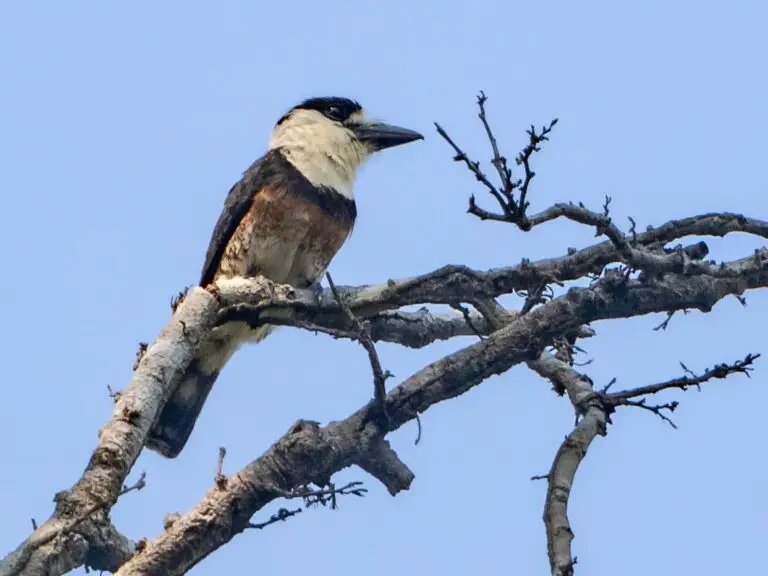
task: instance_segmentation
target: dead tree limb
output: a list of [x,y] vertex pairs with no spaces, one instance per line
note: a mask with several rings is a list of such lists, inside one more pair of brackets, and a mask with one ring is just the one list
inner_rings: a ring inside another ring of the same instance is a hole
[[[264,523],[253,523],[252,517],[274,500],[313,493],[320,498],[343,493],[331,486],[333,474],[354,464],[380,481],[393,495],[410,487],[415,477],[385,437],[436,404],[464,393],[491,377],[524,362],[568,396],[578,416],[577,425],[559,449],[547,478],[549,483],[544,516],[552,574],[571,575],[575,564],[566,507],[576,471],[594,437],[605,434],[617,407],[635,406],[663,416],[671,405],[649,406],[642,398],[659,390],[685,387],[749,370],[756,356],[749,356],[739,364],[721,365],[700,375],[620,392],[595,391],[589,378],[574,370],[575,341],[591,334],[589,325],[596,321],[689,310],[710,311],[721,299],[768,286],[768,250],[762,249],[731,262],[706,261],[710,249],[703,240],[686,246],[670,244],[688,237],[719,237],[738,232],[768,239],[768,223],[733,213],[711,213],[672,221],[638,234],[634,222],[626,234],[610,219],[609,200],[596,212],[580,204],[560,203],[530,214],[534,156],[549,137],[556,123],[528,130],[528,143],[514,159],[523,176],[515,179],[488,122],[485,94],[480,94],[478,113],[491,145],[498,184],[492,182],[441,126],[437,128],[456,154],[499,205],[500,213],[483,209],[471,195],[469,212],[482,219],[510,223],[525,231],[562,217],[591,227],[607,240],[560,257],[488,270],[453,264],[420,276],[361,287],[336,286],[321,293],[274,284],[265,278],[226,280],[206,288],[196,288],[173,301],[173,317],[154,343],[141,349],[130,386],[115,396],[115,409],[81,478],[73,487],[58,494],[53,515],[0,563],[0,575],[59,575],[81,566],[124,574],[181,574],[243,531],[284,521],[298,512],[286,509]],[[110,524],[109,511],[126,489],[125,482],[145,443],[148,432],[194,355],[197,346],[216,325],[235,320],[257,325],[280,324],[361,341],[370,355],[377,397],[343,420],[324,425],[301,419],[266,452],[230,478],[220,470],[208,495],[189,513],[167,518],[164,532],[152,542],[133,543]],[[415,348],[460,335],[482,338],[416,372],[387,392],[373,342],[388,341]],[[509,294],[526,298],[519,310],[505,310],[495,300]],[[552,288],[574,280],[590,280],[556,295]],[[445,305],[461,312],[444,314],[426,306]],[[424,305],[417,313],[400,310],[409,305]]]

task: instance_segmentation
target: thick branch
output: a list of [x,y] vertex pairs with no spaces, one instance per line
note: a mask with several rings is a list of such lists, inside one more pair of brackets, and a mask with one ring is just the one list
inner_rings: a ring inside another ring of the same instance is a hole
[[[408,305],[428,303],[450,305],[462,301],[481,301],[522,290],[529,290],[546,282],[575,280],[589,274],[599,274],[605,266],[620,259],[615,246],[609,241],[582,250],[574,251],[567,256],[481,272],[462,266],[447,266],[425,275],[376,286],[350,287],[338,288],[356,315],[374,319],[374,340],[382,337],[375,324],[377,314]],[[328,332],[335,336],[349,337],[355,332],[351,322],[339,318],[339,308],[332,294],[326,291],[321,298],[321,307],[316,307],[316,294],[311,291],[283,292],[286,296],[280,303],[265,297],[261,291],[252,292],[252,284],[246,281],[242,286],[232,285],[222,297],[225,306],[219,313],[218,323],[234,320],[244,320],[257,323],[289,324]],[[691,230],[719,235],[738,230],[761,230],[762,222],[735,215],[703,215],[703,221],[695,218],[686,219],[678,226],[666,225],[659,229],[638,236],[636,244],[667,242],[689,235]],[[741,274],[741,269],[737,267],[694,262],[689,258],[687,267],[679,272],[736,277]],[[690,250],[684,250],[692,255],[704,253],[700,245],[693,245]],[[293,315],[289,319],[284,316],[286,307],[293,308]],[[761,258],[762,250],[755,258]]]
[[752,364],[760,355],[747,355],[743,360],[730,364],[720,364],[700,375],[693,374],[654,385],[644,386],[608,395],[607,389],[598,393],[594,391],[591,380],[575,370],[566,362],[544,351],[539,358],[528,362],[528,366],[541,376],[551,381],[555,387],[566,391],[578,417],[576,426],[563,442],[558,450],[547,478],[548,484],[544,515],[551,572],[553,576],[573,576],[575,561],[571,551],[571,543],[574,537],[568,518],[567,507],[577,470],[595,436],[606,434],[611,415],[617,406],[626,406],[629,399],[675,388],[684,390],[692,386],[698,386],[713,379],[722,379],[737,373],[749,374]]
[[[508,325],[494,332],[487,338],[425,367],[403,382],[387,395],[388,431],[395,430],[435,404],[462,394],[492,375],[502,373],[514,365],[536,356],[558,335],[595,320],[627,317],[679,308],[709,308],[721,298],[748,288],[768,285],[768,268],[763,261],[751,258],[729,264],[743,272],[742,279],[687,277],[672,274],[652,284],[627,279],[623,274],[609,274],[589,288],[574,288],[527,314],[514,317]],[[248,465],[229,483],[227,491],[215,490],[202,502],[121,569],[120,574],[181,574],[244,529],[253,514],[286,492],[308,483],[325,484],[335,472],[355,463],[376,474],[392,493],[407,488],[413,476],[403,467],[392,474],[380,474],[365,464],[379,447],[380,437],[377,425],[368,418],[371,406],[367,405],[343,421],[323,427],[311,422],[301,422],[260,458]],[[236,287],[242,297],[247,291],[246,283],[221,282],[219,287],[223,301],[230,301],[230,288]],[[584,424],[577,434],[594,434],[596,430]],[[598,425],[597,413],[586,422]]]
[[[470,199],[469,212],[483,219],[511,222],[524,231],[562,217],[594,227],[609,240],[558,258],[485,271],[451,265],[421,276],[374,286],[335,288],[320,295],[311,290],[297,290],[259,278],[223,281],[172,300],[173,318],[152,346],[141,345],[132,382],[116,399],[115,410],[80,480],[69,490],[57,493],[54,514],[0,564],[0,575],[59,575],[81,566],[127,574],[182,574],[240,532],[282,521],[299,511],[282,510],[265,523],[252,524],[252,515],[277,498],[308,494],[308,485],[328,486],[333,474],[354,464],[376,477],[393,495],[408,488],[415,477],[384,437],[439,402],[462,394],[488,378],[523,362],[567,393],[580,419],[557,453],[549,474],[545,521],[552,574],[570,576],[573,570],[567,502],[578,465],[596,434],[604,434],[612,411],[618,406],[634,405],[656,412],[673,405],[653,407],[633,398],[675,387],[681,389],[736,372],[747,372],[754,356],[734,365],[721,365],[703,374],[618,393],[594,392],[590,381],[571,368],[571,347],[564,357],[543,352],[547,346],[585,335],[593,321],[689,309],[707,311],[724,297],[768,285],[768,251],[760,250],[748,258],[720,265],[704,261],[709,249],[704,242],[671,248],[664,245],[687,236],[719,236],[739,231],[768,238],[768,223],[733,214],[708,214],[676,221],[637,235],[634,222],[626,235],[610,219],[607,200],[602,214],[578,205],[561,203],[529,216],[528,190],[535,176],[531,161],[558,122],[528,130],[528,143],[514,158],[522,177],[515,180],[486,117],[486,95],[478,97],[479,116],[490,144],[500,185],[495,185],[439,125],[438,132],[499,205],[501,213],[486,211]],[[257,325],[288,325],[360,341],[369,355],[374,376],[375,399],[344,420],[323,426],[301,419],[276,444],[230,479],[222,475],[223,448],[214,489],[190,513],[168,522],[164,533],[152,543],[139,547],[116,531],[109,521],[109,511],[126,488],[122,487],[145,443],[149,430],[192,360],[198,345],[214,327],[235,320]],[[374,341],[388,341],[415,348],[460,335],[478,335],[481,340],[423,368],[388,393]],[[462,311],[460,316],[435,316],[425,309],[407,313],[397,309],[416,304],[443,304]],[[587,288],[572,288],[556,299],[549,286],[587,277],[596,278]],[[507,293],[527,296],[520,311],[506,312],[494,299]],[[617,261],[626,265],[624,271],[605,271],[606,266]],[[637,280],[630,277],[633,270],[643,271]],[[471,304],[480,313],[471,312],[462,304]]]
[[547,538],[547,546],[552,576],[573,576],[575,562],[571,550],[571,543],[574,537],[568,517],[568,503],[577,470],[589,447],[597,435],[605,435],[608,415],[593,390],[590,380],[577,372],[568,364],[548,353],[544,353],[536,360],[528,365],[543,377],[550,380],[555,386],[566,390],[574,408],[581,416],[573,431],[565,438],[558,450],[547,478],[548,485],[543,517]]
[[[380,285],[355,288],[338,288],[351,310],[358,316],[375,318],[377,314],[405,305],[428,303],[452,304],[456,302],[486,300],[517,290],[543,274],[542,269],[562,268],[566,276],[572,261],[555,263],[548,261],[482,272],[459,266],[447,266],[423,276]],[[225,281],[219,285],[222,304],[218,322],[241,320],[255,325],[266,323],[294,325],[328,331],[336,335],[351,337],[355,332],[351,322],[329,291],[324,292],[317,307],[316,294],[310,290],[285,291],[280,295],[270,296],[276,287],[241,279]],[[764,286],[766,250],[759,250],[751,257],[719,265],[703,264],[695,269],[695,276],[690,269],[681,274],[668,274],[660,279],[647,281],[625,280],[613,273],[606,276],[617,287],[625,284],[644,300],[651,297],[660,289],[677,289],[674,300],[654,311],[694,308],[706,311],[725,294],[741,294],[744,290]],[[626,317],[635,315],[631,309],[621,311]]]
[[[106,519],[160,409],[191,360],[196,344],[217,323],[237,318],[259,323],[313,324],[346,335],[353,328],[331,293],[325,292],[318,307],[314,291],[300,291],[261,279],[221,282],[215,296],[198,287],[183,302],[157,341],[143,355],[130,386],[118,397],[112,421],[103,429],[99,444],[79,482],[70,491],[61,493],[53,516],[0,565],[0,575],[20,573],[26,566],[30,574],[61,574],[85,562],[84,550],[98,547],[97,534],[109,528]],[[590,288],[576,288],[518,318],[488,338],[420,371],[386,396],[391,431],[435,403],[461,394],[486,378],[535,355],[557,335],[598,319],[620,318],[655,312],[694,308],[706,311],[724,296],[768,285],[764,251],[757,251],[754,256],[718,266],[701,263],[694,275],[668,274],[657,280],[638,281],[610,272]],[[618,256],[616,245],[605,242],[560,258],[482,272],[459,266],[448,266],[426,275],[385,284],[340,290],[354,315],[370,319],[375,339],[388,339],[381,327],[407,321],[403,312],[393,316],[391,310],[408,304],[480,302],[556,279],[562,282],[600,271]],[[638,235],[636,245],[658,245],[693,233],[719,235],[735,231],[765,234],[766,224],[737,215],[717,214],[691,218]],[[242,509],[249,516],[261,507],[259,498],[240,496],[252,504]],[[83,521],[76,518],[80,510],[99,510]],[[450,319],[450,326],[466,330],[467,326]],[[214,548],[198,552],[205,555],[221,543],[212,540]],[[325,464],[328,475],[339,468]],[[423,334],[411,340],[425,341]],[[393,341],[411,336],[392,336]],[[449,330],[444,322],[440,330]]]
[[247,466],[227,482],[226,489],[213,488],[204,500],[186,515],[178,519],[156,540],[150,544],[117,572],[118,576],[163,574],[174,575],[183,574],[203,558],[249,526],[252,515],[270,502],[312,483],[322,486],[328,484],[333,472],[357,464],[380,479],[392,494],[408,488],[414,476],[399,460],[386,441],[382,439],[375,423],[366,421],[368,410],[362,410],[344,421],[321,428],[316,422],[299,421],[261,457]]
[[436,341],[446,340],[460,336],[475,336],[479,334],[486,335],[491,331],[482,315],[470,312],[468,320],[464,315],[454,312],[447,314],[433,314],[424,306],[419,311],[411,313],[405,312],[383,312],[370,318],[371,336],[374,341],[382,341],[399,344],[411,348],[422,348]]
[[[216,300],[204,290],[198,289],[180,308],[152,346],[144,354],[128,387],[117,399],[112,419],[100,434],[100,441],[79,481],[71,490],[57,494],[55,511],[49,520],[36,531],[0,564],[0,575],[44,575],[63,574],[81,565],[99,549],[104,549],[105,543],[99,540],[99,535],[113,531],[109,524],[107,514],[118,498],[126,478],[142,449],[148,432],[179,377],[192,359],[196,342],[211,329],[215,320]],[[119,550],[125,542],[119,541],[114,548]],[[82,512],[94,510],[83,519]]]

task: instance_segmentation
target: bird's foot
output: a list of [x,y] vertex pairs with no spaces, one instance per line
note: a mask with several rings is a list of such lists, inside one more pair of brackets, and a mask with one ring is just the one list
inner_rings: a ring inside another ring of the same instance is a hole
[[315,300],[315,305],[320,306],[322,299],[323,293],[323,289],[321,281],[316,281],[309,286],[309,289],[313,292]]
[[363,423],[373,422],[379,430],[385,433],[389,431],[390,418],[388,413],[385,399],[374,398],[368,405],[365,416],[363,419]]

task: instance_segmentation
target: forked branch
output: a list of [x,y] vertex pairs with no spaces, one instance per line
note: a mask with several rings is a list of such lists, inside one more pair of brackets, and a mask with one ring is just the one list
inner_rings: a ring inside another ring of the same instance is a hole
[[[252,517],[279,498],[302,498],[305,503],[335,506],[337,495],[363,495],[359,484],[334,488],[332,476],[354,464],[379,480],[392,495],[409,488],[415,476],[384,437],[440,402],[463,394],[492,376],[523,362],[567,394],[578,416],[577,424],[558,451],[549,474],[544,516],[553,575],[573,573],[572,536],[566,511],[575,473],[595,436],[605,434],[615,408],[632,405],[664,416],[677,404],[648,405],[645,397],[663,390],[687,388],[750,370],[758,355],[659,384],[617,392],[593,390],[591,379],[575,370],[576,340],[593,334],[591,322],[689,310],[708,311],[728,295],[742,299],[745,291],[768,287],[768,250],[762,249],[728,262],[705,261],[709,251],[705,242],[668,246],[690,236],[724,236],[738,231],[768,239],[768,223],[733,213],[710,213],[672,221],[638,234],[634,220],[626,234],[611,220],[608,198],[602,210],[593,211],[580,204],[560,203],[530,214],[531,184],[535,176],[532,162],[558,121],[527,131],[527,144],[515,156],[516,178],[488,121],[485,94],[478,97],[479,118],[492,149],[491,163],[500,181],[495,184],[438,124],[438,133],[453,147],[454,160],[462,162],[495,200],[501,212],[480,209],[472,195],[468,210],[477,217],[511,223],[523,231],[563,217],[593,228],[605,241],[552,258],[484,271],[453,264],[416,277],[357,287],[334,285],[321,293],[276,284],[264,278],[225,280],[172,299],[173,317],[154,343],[141,349],[130,385],[114,396],[116,406],[82,477],[72,488],[59,494],[53,515],[0,564],[0,574],[60,575],[81,565],[127,574],[182,574],[241,532],[283,522],[301,510],[284,508],[259,524]],[[194,356],[197,347],[216,326],[233,321],[287,325],[359,341],[368,353],[374,377],[374,399],[343,420],[325,425],[302,419],[262,455],[233,476],[224,477],[222,450],[214,488],[189,514],[173,516],[158,539],[138,546],[121,536],[109,523],[109,510],[124,489],[124,483],[144,445],[150,428]],[[374,342],[385,341],[415,348],[458,336],[473,336],[470,344],[420,369],[387,392],[385,382],[389,375],[381,366]],[[507,295],[525,297],[518,309],[504,310],[495,299]],[[460,311],[449,315],[424,307],[416,312],[400,309],[412,305],[445,305]],[[589,284],[557,292],[550,287],[566,288],[567,281],[590,279]],[[374,407],[385,418],[370,418]]]

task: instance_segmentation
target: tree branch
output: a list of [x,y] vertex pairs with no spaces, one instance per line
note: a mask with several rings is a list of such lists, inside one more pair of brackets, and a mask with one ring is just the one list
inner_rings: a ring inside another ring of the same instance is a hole
[[543,516],[547,539],[547,548],[552,576],[573,576],[576,559],[572,556],[571,545],[574,535],[569,522],[567,508],[577,469],[584,458],[591,443],[598,435],[604,436],[607,430],[608,416],[600,401],[596,399],[590,379],[580,374],[565,362],[546,352],[528,365],[543,377],[551,381],[554,386],[564,389],[580,417],[572,432],[567,436],[560,446],[554,458],[550,471],[546,477],[548,485]]
[[567,508],[577,470],[596,436],[606,436],[611,415],[617,406],[638,406],[652,411],[667,420],[660,409],[674,409],[676,402],[659,406],[651,406],[630,399],[675,388],[685,390],[692,386],[698,386],[714,379],[724,379],[733,374],[742,373],[748,376],[754,361],[760,356],[750,354],[740,361],[730,364],[720,364],[700,375],[693,374],[661,383],[610,394],[607,391],[613,382],[600,392],[595,392],[590,378],[577,372],[566,362],[545,351],[537,360],[527,362],[528,366],[544,378],[550,380],[555,387],[566,391],[577,415],[577,424],[559,447],[547,476],[548,486],[544,511],[544,520],[547,537],[548,551],[552,576],[573,576],[576,558],[572,556],[571,545],[574,536],[568,517]]
[[367,352],[373,373],[374,385],[374,397],[379,414],[382,418],[386,420],[386,405],[385,401],[386,393],[386,379],[392,376],[389,371],[385,372],[382,368],[380,360],[370,333],[370,325],[366,322],[362,322],[356,317],[337,290],[330,273],[326,273],[326,277],[332,294],[343,311],[348,321],[352,324],[354,333],[354,339],[358,341]]
[[[728,264],[746,274],[736,282],[731,278],[692,278],[671,274],[652,284],[627,279],[623,274],[608,274],[589,288],[575,288],[526,314],[518,316],[483,340],[447,356],[415,373],[387,394],[388,431],[393,431],[437,403],[462,394],[492,375],[505,372],[512,366],[539,354],[556,336],[596,320],[627,317],[680,307],[708,309],[726,295],[751,287],[768,285],[768,264],[750,258]],[[410,485],[414,475],[397,458],[380,435],[378,426],[366,418],[371,405],[366,405],[341,422],[322,427],[316,423],[301,421],[264,455],[247,466],[228,484],[229,490],[210,492],[207,498],[122,568],[120,574],[181,574],[245,528],[252,515],[285,492],[310,483],[326,485],[334,473],[355,463],[374,475],[394,494]],[[255,301],[254,294],[248,294],[247,285],[264,290],[267,280],[224,282],[218,284],[222,302],[231,302],[232,288],[244,299]],[[356,297],[360,310],[370,305],[370,297],[358,294],[347,301],[352,309]],[[595,425],[599,420],[595,413],[589,421]],[[335,318],[344,320],[344,314],[340,311]],[[598,428],[590,428],[586,431],[593,435]],[[365,294],[381,294],[378,290]]]
[[753,369],[753,362],[759,358],[762,354],[747,354],[744,359],[730,364],[725,363],[719,364],[699,375],[692,372],[681,362],[681,366],[686,373],[684,376],[672,379],[661,383],[629,389],[624,391],[612,393],[606,396],[613,402],[619,403],[624,400],[658,393],[665,390],[674,389],[679,389],[684,391],[693,386],[700,388],[700,385],[714,379],[723,379],[733,374],[742,373],[748,376]]
[[[61,530],[60,520],[71,520],[76,511],[88,509],[96,503],[109,510],[140,451],[152,422],[190,361],[196,344],[217,323],[236,314],[253,323],[274,322],[276,311],[287,317],[282,323],[308,319],[318,325],[350,331],[350,322],[331,293],[323,293],[318,307],[315,293],[277,285],[263,278],[218,282],[214,294],[196,287],[181,304],[157,341],[145,353],[128,388],[118,398],[112,420],[103,431],[99,444],[79,484],[59,498],[54,514],[0,569],[0,574],[17,574],[37,557],[69,569],[82,563],[82,554],[61,562],[62,553],[35,541],[52,529]],[[718,266],[692,276],[671,273],[652,281],[635,280],[609,271],[590,288],[572,288],[568,292],[517,318],[485,339],[426,367],[387,394],[388,429],[392,431],[436,403],[462,394],[485,379],[537,354],[558,335],[599,319],[620,318],[685,308],[707,311],[723,297],[768,285],[768,268],[764,250],[755,255]],[[525,264],[515,267],[479,272],[463,267],[446,267],[424,276],[383,285],[340,290],[349,306],[358,316],[374,316],[405,304],[466,301],[492,298],[519,287],[521,278],[541,273],[535,265]],[[372,440],[371,432],[363,427],[355,441],[356,452],[332,451],[334,458],[319,458],[329,444],[326,437],[309,451],[325,463],[320,467],[326,476],[354,462],[376,475],[394,493],[410,484],[411,474],[403,464],[399,469],[375,470],[363,455],[382,445]],[[81,524],[79,531],[61,536],[69,542],[61,550],[81,550],[88,547],[74,541],[101,525],[98,514]],[[261,497],[239,495],[252,505],[240,508],[249,517],[263,506]],[[558,264],[551,261],[539,265],[549,270],[578,262],[573,253]],[[197,561],[223,542],[215,539],[192,556]],[[246,525],[242,518],[231,519],[228,539]],[[599,248],[590,254],[594,262],[596,254],[615,250]]]
[[[700,376],[693,375],[613,394],[592,391],[591,382],[572,368],[572,348],[553,356],[544,349],[588,335],[590,322],[662,312],[696,309],[706,312],[725,297],[768,286],[768,251],[761,249],[744,259],[721,263],[703,261],[709,251],[705,242],[671,247],[666,245],[688,236],[722,236],[739,231],[768,239],[768,223],[732,213],[713,213],[673,221],[638,234],[634,220],[627,235],[610,218],[607,199],[602,214],[571,203],[558,203],[536,214],[528,215],[530,185],[535,175],[530,162],[557,122],[527,131],[529,141],[514,159],[524,174],[515,180],[487,119],[484,93],[478,97],[479,117],[489,141],[500,184],[496,186],[438,124],[438,132],[501,207],[501,213],[486,211],[470,197],[469,212],[480,218],[508,222],[525,231],[562,217],[593,227],[608,240],[557,258],[483,271],[451,265],[423,275],[373,286],[335,287],[317,296],[317,292],[278,285],[262,277],[222,281],[172,299],[173,317],[152,346],[140,346],[132,381],[124,392],[114,393],[115,409],[81,478],[71,489],[58,493],[53,515],[0,564],[0,575],[59,575],[81,566],[127,574],[181,574],[242,531],[282,521],[298,512],[286,510],[258,525],[250,522],[253,515],[274,500],[296,494],[315,483],[323,497],[334,473],[355,464],[376,478],[393,494],[408,489],[415,477],[384,437],[435,404],[460,395],[490,377],[523,362],[567,393],[580,419],[558,451],[550,471],[545,518],[552,574],[570,575],[576,560],[571,558],[567,503],[576,469],[596,434],[604,434],[612,411],[618,406],[635,405],[660,415],[673,405],[649,406],[643,397],[668,388],[685,388],[737,372],[747,373],[756,355],[733,365],[719,365]],[[230,479],[217,473],[217,486],[188,514],[174,519],[154,542],[140,546],[123,537],[109,522],[109,510],[127,489],[123,485],[145,443],[148,432],[195,355],[196,347],[217,326],[235,320],[255,325],[288,325],[360,341],[368,353],[374,374],[375,399],[341,421],[326,426],[300,419],[276,444]],[[415,348],[458,336],[478,336],[482,339],[419,370],[387,393],[374,342],[383,340]],[[461,314],[437,315],[424,308],[414,313],[398,310],[405,305],[443,304],[461,309]],[[527,297],[520,310],[507,312],[494,299],[511,294]],[[557,298],[548,287],[587,277],[595,279],[586,287],[573,287]],[[382,420],[369,418],[375,405],[388,417]],[[625,270],[605,270],[611,263],[624,263]],[[642,270],[636,279],[628,272]],[[472,304],[477,313],[461,304]]]
[[[192,360],[196,343],[215,325],[216,300],[205,290],[197,290],[196,296],[183,304],[152,346],[148,348],[137,366],[131,384],[117,399],[111,421],[101,432],[99,442],[82,476],[72,489],[57,494],[55,510],[51,517],[0,564],[0,576],[21,574],[33,576],[65,573],[85,563],[90,550],[115,549],[117,559],[126,560],[117,551],[127,551],[127,539],[119,537],[108,521],[108,512],[117,500],[125,480],[142,449],[149,430],[182,374]],[[103,541],[104,534],[116,536],[113,543]],[[84,519],[80,518],[83,510],[97,510]],[[96,570],[103,566],[91,565]]]

